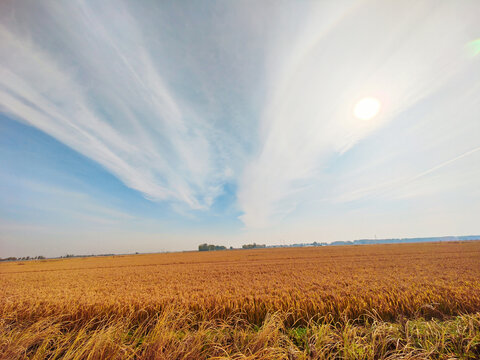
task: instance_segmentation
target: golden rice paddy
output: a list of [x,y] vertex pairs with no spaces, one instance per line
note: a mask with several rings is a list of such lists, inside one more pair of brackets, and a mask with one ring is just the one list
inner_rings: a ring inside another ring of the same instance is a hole
[[480,358],[480,241],[460,242],[240,250],[57,259],[0,263],[0,281],[2,292],[0,299],[0,357],[6,359],[193,359],[213,358],[257,359],[315,359]]

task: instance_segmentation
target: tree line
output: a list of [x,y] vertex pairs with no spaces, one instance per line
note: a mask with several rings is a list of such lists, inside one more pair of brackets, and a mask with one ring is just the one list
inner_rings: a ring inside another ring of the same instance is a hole
[[19,261],[34,260],[41,260],[46,258],[43,256],[37,256],[33,257],[27,256],[25,257],[14,257],[0,258],[0,261],[16,261],[21,260]]
[[[226,246],[220,245],[216,245],[204,243],[198,246],[198,250],[201,251],[209,251],[226,250],[227,248]],[[266,244],[258,244],[254,243],[252,244],[246,244],[242,245],[242,249],[251,249],[262,248],[266,248]],[[230,247],[230,251],[231,250],[235,249],[232,247]]]

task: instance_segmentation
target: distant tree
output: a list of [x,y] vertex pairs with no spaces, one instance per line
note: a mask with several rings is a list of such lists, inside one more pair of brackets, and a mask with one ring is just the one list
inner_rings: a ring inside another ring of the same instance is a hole
[[42,260],[46,258],[43,256],[37,256],[38,261],[39,260]]
[[252,244],[248,244],[242,245],[242,248],[245,249],[251,249],[262,248],[266,248],[266,245],[264,244],[258,244],[254,243]]
[[210,251],[225,250],[226,248],[225,246],[209,244],[205,243],[199,245],[198,248],[199,251]]

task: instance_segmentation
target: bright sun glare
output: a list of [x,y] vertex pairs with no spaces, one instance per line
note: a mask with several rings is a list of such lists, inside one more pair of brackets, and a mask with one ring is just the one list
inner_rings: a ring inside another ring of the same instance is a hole
[[371,97],[366,97],[368,98],[364,98],[357,103],[354,108],[354,116],[359,119],[363,120],[367,120],[371,119],[377,115],[380,109],[381,105],[379,100]]

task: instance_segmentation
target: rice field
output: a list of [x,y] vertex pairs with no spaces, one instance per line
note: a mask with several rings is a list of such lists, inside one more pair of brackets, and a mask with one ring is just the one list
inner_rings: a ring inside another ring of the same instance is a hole
[[0,359],[361,359],[480,358],[480,241],[465,242],[239,250],[58,259],[0,263],[0,280],[2,292],[0,300]]

